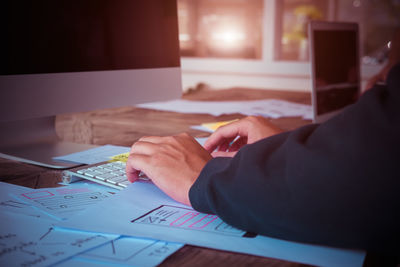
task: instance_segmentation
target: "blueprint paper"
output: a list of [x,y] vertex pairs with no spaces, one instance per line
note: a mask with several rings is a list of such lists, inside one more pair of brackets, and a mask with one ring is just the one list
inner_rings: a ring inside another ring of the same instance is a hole
[[57,267],[70,266],[110,266],[110,264],[135,266],[142,267],[151,267],[156,266],[162,262],[166,258],[181,248],[183,244],[162,241],[147,239],[142,239],[127,237],[122,237],[92,250],[88,251],[73,258],[57,265]]
[[[221,221],[217,216],[199,213],[186,206],[171,199],[151,183],[135,182],[115,196],[104,201],[68,221],[59,223],[59,226],[84,230],[158,239],[218,249],[286,260],[309,264],[327,266],[362,266],[365,255],[364,251],[349,250],[291,242],[248,233],[232,227]],[[97,222],[101,220],[101,225]]]
[[70,154],[58,157],[53,157],[54,160],[59,161],[75,163],[82,164],[93,164],[101,162],[110,160],[114,156],[125,153],[130,151],[130,147],[119,146],[111,145],[105,145],[98,147],[94,148],[83,151]]
[[111,235],[61,230],[56,230],[53,225],[53,222],[43,219],[39,219],[29,216],[5,212],[1,212],[0,219],[2,225],[0,229],[0,266],[46,266],[50,265],[84,251],[108,242],[119,236]]
[[240,113],[246,115],[257,115],[274,118],[287,117],[295,117],[299,116],[305,119],[312,119],[312,109],[310,105],[301,104],[282,100],[272,99],[264,99],[266,100],[242,101],[199,101],[177,100],[140,104],[136,106],[138,107],[152,109],[185,113],[206,114],[210,114],[215,116],[219,116],[225,114]]
[[[61,266],[78,266],[82,265],[89,266],[110,266],[110,264],[137,266],[155,266],[159,264],[166,258],[181,248],[184,244],[147,239],[143,239],[127,237],[123,237],[112,241],[98,247],[90,250],[63,262]],[[34,224],[39,223],[42,225],[47,225],[51,231],[58,230],[52,226],[56,221],[53,216],[49,216],[28,204],[17,200],[10,196],[10,194],[26,194],[44,190],[42,189],[32,189],[24,187],[0,182],[0,211],[3,216],[9,217],[5,220],[1,217],[2,223],[2,228],[4,223],[9,226],[16,223],[6,223],[14,219],[24,223],[24,227],[17,227],[14,231],[14,235],[18,234],[25,237],[25,227],[31,231],[40,231]],[[108,190],[119,192],[116,190],[94,183],[81,181],[58,189],[64,189],[84,188],[103,191]],[[2,250],[1,254],[7,253],[4,250],[10,247],[15,248],[15,241],[8,243],[7,236],[0,231],[0,247]],[[35,254],[48,258],[49,256],[40,250],[34,250]],[[0,263],[4,262],[15,263],[10,255],[11,259],[1,260],[0,256]],[[42,219],[43,220],[35,220],[32,224],[29,216]],[[54,260],[64,259],[60,256],[54,257]],[[67,257],[74,256],[71,252]],[[18,240],[21,244],[25,241]],[[15,216],[11,213],[17,213]],[[56,188],[44,189],[49,190]],[[86,232],[83,236],[87,236]],[[84,251],[76,251],[80,253]]]
[[73,216],[87,208],[89,206],[94,205],[100,202],[104,199],[113,196],[117,190],[103,186],[99,186],[87,183],[80,183],[61,187],[53,188],[30,189],[24,190],[12,191],[11,194],[17,202],[23,202],[55,219],[61,220],[65,220]]
[[51,219],[51,217],[38,210],[33,208],[32,206],[25,202],[16,199],[10,194],[17,194],[21,193],[34,191],[36,189],[33,189],[21,186],[0,182],[0,212],[11,212],[39,218]]

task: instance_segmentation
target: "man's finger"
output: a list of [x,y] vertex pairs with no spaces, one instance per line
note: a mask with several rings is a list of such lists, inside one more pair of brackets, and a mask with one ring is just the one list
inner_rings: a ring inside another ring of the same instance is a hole
[[136,181],[139,177],[140,172],[142,171],[146,173],[147,166],[149,165],[150,156],[145,155],[141,154],[130,154],[128,158],[128,160],[126,164],[126,174],[129,181],[132,182]]
[[230,139],[231,141],[238,136],[238,127],[236,126],[240,125],[240,121],[236,121],[226,125],[222,126],[209,136],[204,145],[204,148],[211,153],[213,151],[219,146],[227,139]]
[[241,137],[239,138],[233,142],[229,148],[228,152],[229,151],[231,152],[233,151],[237,151],[242,147],[248,143],[248,138],[246,137]]
[[228,138],[222,141],[218,148],[218,151],[228,151],[230,147],[231,143],[235,138],[236,137],[231,137],[233,138]]

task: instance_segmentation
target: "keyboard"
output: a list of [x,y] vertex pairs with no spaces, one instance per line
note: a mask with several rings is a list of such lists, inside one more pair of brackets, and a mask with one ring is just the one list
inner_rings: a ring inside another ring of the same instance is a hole
[[[73,169],[64,171],[63,174],[62,179],[64,183],[70,183],[76,180],[85,179],[104,185],[117,189],[121,190],[127,187],[130,183],[127,178],[125,171],[126,163],[121,161],[116,161],[114,162],[103,162],[91,165],[87,165]],[[140,176],[140,179],[145,180],[150,180],[144,176]]]

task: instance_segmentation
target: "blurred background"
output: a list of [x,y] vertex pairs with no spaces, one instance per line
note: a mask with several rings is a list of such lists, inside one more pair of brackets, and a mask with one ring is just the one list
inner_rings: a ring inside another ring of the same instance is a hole
[[195,87],[200,83],[204,83],[213,89],[220,89],[234,87],[241,87],[265,89],[276,89],[300,91],[309,91],[311,87],[307,30],[307,25],[310,20],[317,20],[358,22],[360,29],[360,37],[362,69],[362,78],[364,82],[380,70],[387,59],[391,39],[396,29],[400,28],[400,0],[178,0],[179,32],[181,55],[183,89],[188,90]]

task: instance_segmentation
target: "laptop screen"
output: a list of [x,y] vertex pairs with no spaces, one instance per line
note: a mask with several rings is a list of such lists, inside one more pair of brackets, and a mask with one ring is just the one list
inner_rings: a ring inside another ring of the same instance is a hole
[[[338,111],[351,104],[357,101],[360,90],[359,61],[358,44],[358,34],[357,27],[349,28],[347,22],[346,24],[330,22],[326,29],[320,29],[312,28],[312,47],[311,51],[312,55],[313,73],[313,101],[315,116],[316,117]],[[343,29],[339,29],[344,25]]]

